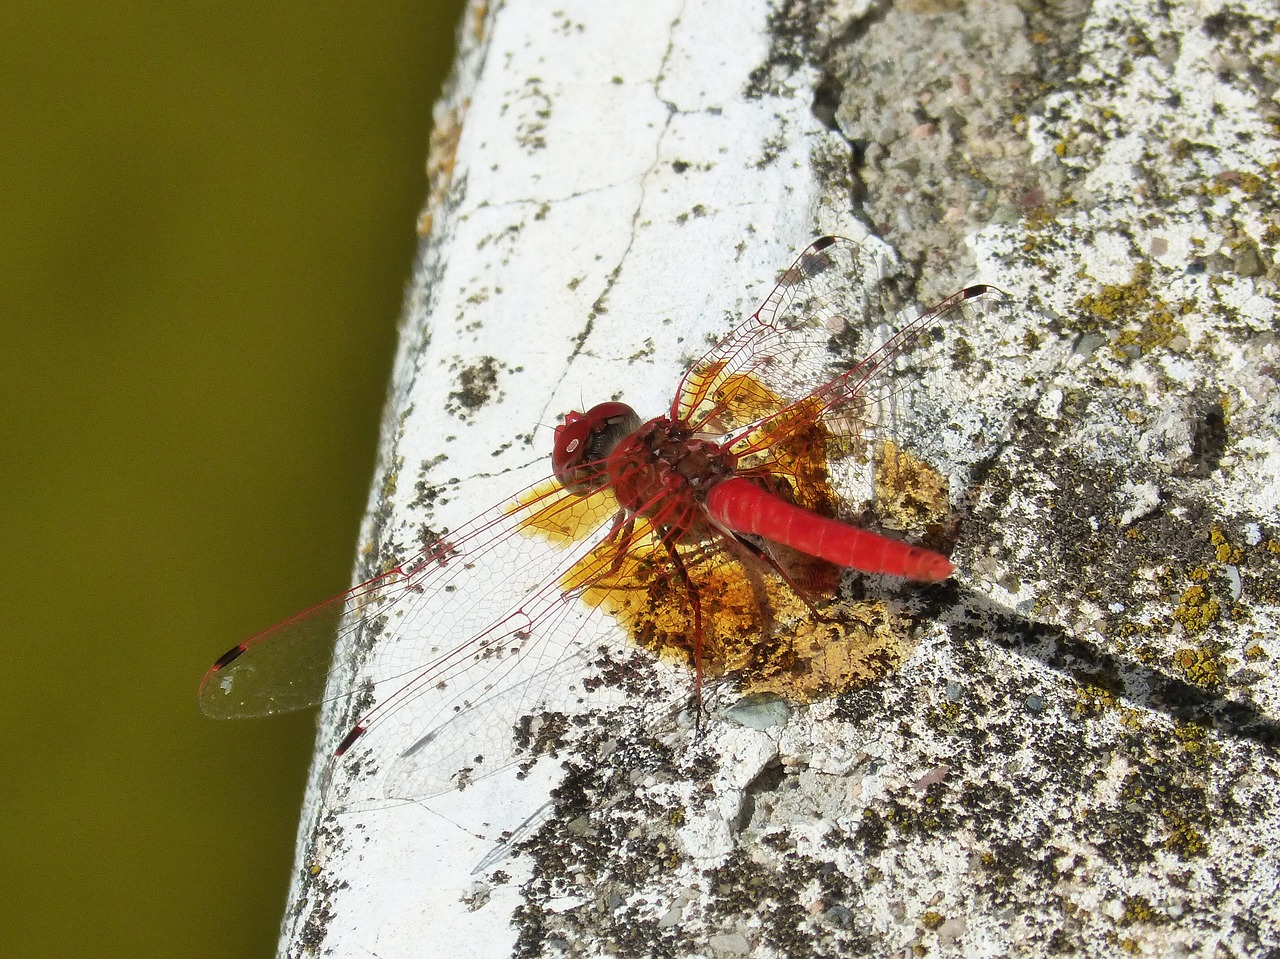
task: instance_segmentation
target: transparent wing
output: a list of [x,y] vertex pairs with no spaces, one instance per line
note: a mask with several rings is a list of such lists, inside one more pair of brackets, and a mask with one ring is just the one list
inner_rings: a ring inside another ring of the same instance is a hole
[[[738,440],[733,450],[741,455],[758,454],[752,465],[765,465],[773,448],[782,448],[820,422],[831,438],[866,442],[888,425],[886,417],[906,385],[930,366],[945,361],[938,348],[945,338],[938,334],[954,325],[964,328],[974,315],[1005,306],[1005,295],[991,286],[972,286],[953,295],[879,340],[875,333],[886,328],[897,293],[881,259],[848,238],[830,236],[814,241],[783,274],[760,308],[699,362],[682,381],[673,409],[674,415],[688,419],[698,430]],[[848,355],[864,357],[851,365]]]
[[[602,628],[561,584],[598,547],[599,534],[618,508],[606,489],[583,498],[565,493],[552,480],[529,488],[480,515],[386,573],[267,630],[229,651],[208,671],[198,694],[203,711],[214,717],[233,718],[282,712],[349,695],[356,681],[354,712],[362,715],[345,742],[346,761],[361,763],[363,786],[347,798],[353,807],[395,797],[422,798],[454,787],[462,776],[482,774],[477,756],[511,758],[514,723],[534,709],[551,679],[567,670],[566,654],[588,629]],[[354,675],[344,665],[354,657]]]

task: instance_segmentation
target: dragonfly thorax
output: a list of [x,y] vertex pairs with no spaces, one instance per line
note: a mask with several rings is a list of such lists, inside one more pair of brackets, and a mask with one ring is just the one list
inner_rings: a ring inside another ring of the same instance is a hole
[[696,437],[687,424],[663,416],[649,421],[619,441],[608,457],[606,471],[620,506],[630,513],[647,516],[659,529],[677,530],[677,538],[682,538],[704,526],[702,503],[708,491],[719,482],[735,474],[736,458],[720,443]]
[[571,412],[557,429],[552,459],[556,478],[566,489],[583,496],[610,485],[620,507],[627,513],[646,516],[659,528],[674,531],[679,540],[704,527],[701,503],[712,486],[735,473],[736,459],[722,444],[696,436],[688,423],[660,416],[642,424],[633,409],[617,401],[595,405],[585,413]]

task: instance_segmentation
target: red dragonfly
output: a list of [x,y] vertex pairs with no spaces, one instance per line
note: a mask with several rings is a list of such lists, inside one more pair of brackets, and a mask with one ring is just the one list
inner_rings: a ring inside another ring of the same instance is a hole
[[[356,761],[373,774],[371,800],[429,798],[509,763],[531,745],[530,717],[540,712],[570,669],[565,660],[590,653],[591,639],[620,624],[640,644],[682,660],[693,669],[695,695],[705,675],[750,671],[757,651],[770,647],[833,593],[844,568],[926,582],[945,580],[954,569],[944,554],[834,519],[841,507],[828,465],[845,460],[870,473],[876,463],[923,465],[899,452],[886,427],[886,413],[946,327],[1003,303],[1003,294],[988,285],[966,287],[906,324],[859,363],[832,376],[840,339],[861,324],[870,303],[858,284],[881,277],[870,255],[850,240],[827,236],[816,240],[781,277],[760,308],[685,374],[668,414],[646,421],[619,401],[568,414],[555,431],[551,478],[525,489],[441,537],[384,573],[236,645],[216,661],[200,683],[200,706],[210,717],[237,718],[297,710],[334,698],[351,697],[353,723],[331,762]],[[353,650],[363,666],[354,692],[342,665]]]

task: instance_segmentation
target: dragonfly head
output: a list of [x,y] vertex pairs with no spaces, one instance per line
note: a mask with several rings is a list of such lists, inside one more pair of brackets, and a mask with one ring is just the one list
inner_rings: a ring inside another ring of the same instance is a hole
[[567,414],[564,423],[556,427],[552,461],[555,476],[564,487],[574,492],[584,494],[605,484],[609,480],[605,468],[607,457],[621,441],[640,427],[640,419],[632,408],[620,402],[607,402],[595,406],[584,413],[574,411]]

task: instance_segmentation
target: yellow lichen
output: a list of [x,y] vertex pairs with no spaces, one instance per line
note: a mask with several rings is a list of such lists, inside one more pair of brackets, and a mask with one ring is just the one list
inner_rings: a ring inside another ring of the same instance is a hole
[[1130,282],[1126,284],[1104,284],[1098,293],[1084,295],[1076,302],[1079,307],[1102,319],[1111,320],[1134,313],[1148,302],[1153,268],[1150,263],[1144,261],[1135,264]]
[[1117,334],[1111,348],[1117,357],[1123,359],[1133,347],[1144,354],[1158,347],[1166,347],[1186,341],[1186,329],[1175,316],[1173,309],[1157,294],[1152,291],[1154,268],[1150,262],[1140,261],[1134,265],[1130,282],[1123,284],[1104,284],[1098,292],[1084,295],[1077,302],[1077,306],[1100,321],[1110,324],[1130,319],[1139,319],[1142,323],[1135,329],[1123,330]]
[[930,930],[937,930],[945,921],[945,917],[935,911],[930,910],[922,914],[920,918],[921,925]]
[[1120,720],[1122,725],[1127,728],[1133,730],[1139,730],[1144,728],[1144,715],[1138,710],[1124,706],[1120,711]]
[[1202,753],[1206,750],[1208,744],[1207,735],[1207,729],[1203,726],[1192,723],[1176,724],[1174,734],[1180,741],[1184,750],[1189,753],[1195,755]]
[[1232,546],[1220,528],[1216,525],[1211,527],[1210,536],[1211,543],[1215,550],[1215,555],[1218,562],[1226,564],[1237,565],[1243,561],[1243,550],[1239,547]]
[[1024,222],[1028,230],[1035,231],[1041,230],[1051,225],[1053,221],[1050,211],[1044,207],[1035,207],[1027,213],[1024,218]]
[[1266,181],[1261,177],[1255,174],[1249,173],[1240,173],[1238,179],[1238,183],[1242,191],[1251,195],[1255,195],[1262,191],[1266,185]]
[[[1207,587],[1199,584],[1187,588],[1180,597],[1179,604],[1173,612],[1174,619],[1181,623],[1188,633],[1197,633],[1204,630],[1217,619],[1221,611],[1220,604],[1212,595]],[[1197,575],[1198,570],[1193,570],[1191,576],[1193,580],[1203,578]]]
[[1148,900],[1141,896],[1126,896],[1124,900],[1124,906],[1122,915],[1119,921],[1119,925],[1128,925],[1138,922],[1149,922],[1156,918],[1156,914]]
[[1197,857],[1202,856],[1208,851],[1208,845],[1203,835],[1188,822],[1180,817],[1170,816],[1169,821],[1171,832],[1165,844],[1166,848],[1185,857]]
[[1215,655],[1205,649],[1185,647],[1175,652],[1174,663],[1177,669],[1196,685],[1214,689],[1222,683],[1223,665]]
[[1082,682],[1076,689],[1076,697],[1075,712],[1082,718],[1096,715],[1117,705],[1117,701],[1113,693],[1102,686],[1086,682]]

